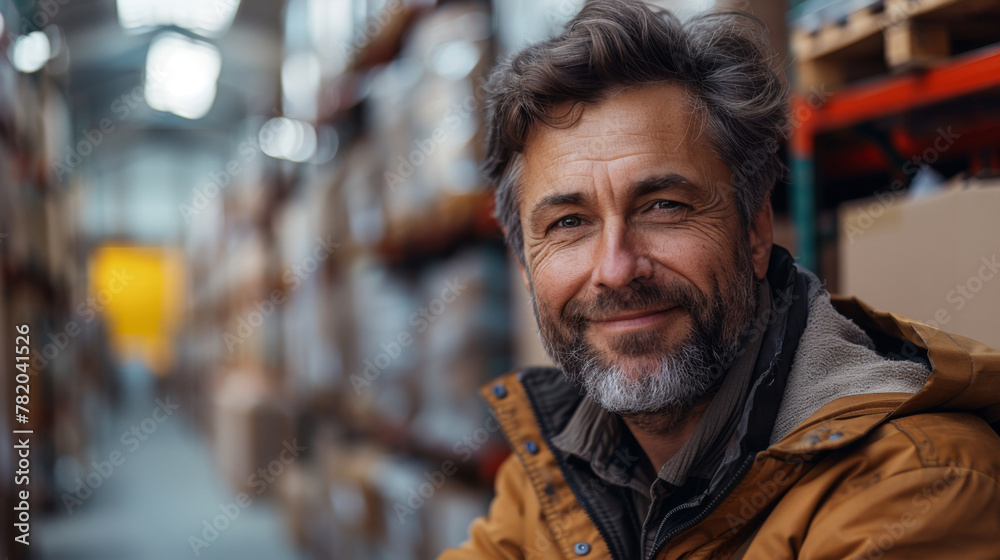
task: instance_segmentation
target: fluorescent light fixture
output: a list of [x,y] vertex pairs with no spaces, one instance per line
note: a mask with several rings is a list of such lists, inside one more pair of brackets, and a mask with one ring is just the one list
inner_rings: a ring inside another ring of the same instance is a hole
[[186,37],[177,33],[165,33],[155,38],[147,55],[145,94],[147,104],[155,110],[173,113],[188,119],[200,119],[210,110],[216,94],[217,82],[221,68],[221,56],[219,50],[211,44]]
[[266,122],[259,133],[259,140],[262,152],[272,157],[298,162],[307,161],[315,155],[317,147],[317,136],[314,128],[308,123],[284,117],[277,117]]
[[219,36],[230,27],[240,4],[240,0],[117,0],[117,12],[120,25],[125,29],[136,30],[172,25],[183,28],[207,37]]
[[14,45],[11,62],[16,69],[25,73],[32,73],[41,69],[49,59],[51,54],[51,48],[49,40],[45,33],[41,31],[36,31],[18,37]]

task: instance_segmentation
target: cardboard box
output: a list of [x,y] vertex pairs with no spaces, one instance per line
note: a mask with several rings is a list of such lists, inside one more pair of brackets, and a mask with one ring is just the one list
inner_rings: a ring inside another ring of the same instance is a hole
[[310,521],[317,517],[322,509],[326,494],[325,482],[320,472],[311,464],[303,461],[291,464],[284,475],[278,478],[276,485],[277,495],[287,531],[293,543],[300,549],[309,549],[315,545],[311,539],[310,528]]
[[487,487],[478,487],[469,485],[457,480],[451,480],[442,486],[428,503],[425,517],[428,526],[426,547],[429,558],[435,558],[445,549],[458,546],[469,538],[469,527],[474,519],[487,513],[493,492]]
[[316,445],[323,483],[322,502],[311,527],[311,539],[321,557],[330,558],[378,558],[374,553],[385,540],[385,521],[382,515],[383,505],[376,485],[381,472],[380,465],[384,458],[384,453],[372,445],[359,445],[321,439]]
[[[275,394],[272,386],[260,373],[236,370],[227,372],[214,395],[215,423],[214,438],[215,449],[221,468],[234,488],[241,491],[258,491],[261,484],[257,469],[270,469],[270,474],[275,477],[280,476],[274,469],[283,469],[284,463],[277,464],[286,443],[291,442],[291,415]],[[265,490],[274,490],[269,482]]]
[[842,205],[839,214],[840,277],[842,293],[856,296],[876,308],[902,314],[946,331],[970,337],[995,347],[1000,347],[1000,227],[997,213],[1000,208],[1000,181],[959,180],[951,182],[949,190],[931,197],[911,200],[902,192],[887,191],[874,198]]

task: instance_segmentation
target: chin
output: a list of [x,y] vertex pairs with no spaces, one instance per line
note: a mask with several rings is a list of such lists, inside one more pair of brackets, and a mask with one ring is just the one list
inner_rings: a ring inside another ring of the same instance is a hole
[[589,395],[605,409],[621,414],[647,414],[671,410],[677,412],[686,410],[710,391],[717,379],[718,372],[707,366],[708,362],[704,349],[695,344],[683,344],[677,351],[643,356],[607,356],[599,352],[591,355],[591,359],[582,361],[578,368],[567,374],[582,385]]
[[657,375],[662,365],[662,355],[660,356],[603,356],[606,364],[612,365],[618,369],[623,380],[626,380],[639,382],[653,375]]

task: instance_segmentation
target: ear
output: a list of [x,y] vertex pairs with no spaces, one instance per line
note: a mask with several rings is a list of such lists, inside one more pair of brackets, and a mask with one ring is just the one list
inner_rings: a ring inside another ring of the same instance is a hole
[[751,257],[754,267],[756,280],[762,280],[766,275],[773,243],[773,212],[769,198],[754,218],[749,230],[749,240]]

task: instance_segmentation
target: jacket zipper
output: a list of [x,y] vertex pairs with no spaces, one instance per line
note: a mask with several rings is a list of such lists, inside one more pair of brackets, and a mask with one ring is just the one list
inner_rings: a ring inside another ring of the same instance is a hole
[[749,455],[729,481],[716,496],[701,512],[692,519],[663,536],[663,541],[660,540],[660,534],[666,522],[672,514],[682,509],[693,507],[686,504],[681,504],[664,515],[654,537],[654,545],[649,554],[648,560],[653,560],[664,544],[682,532],[704,520],[722,500],[726,498],[737,484],[742,480],[754,460],[755,455]]

